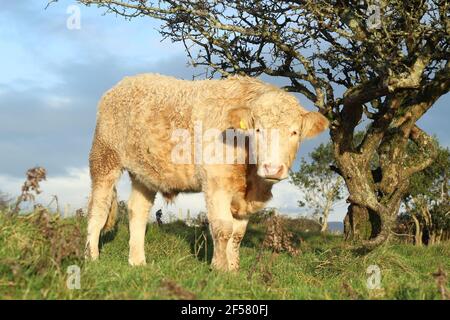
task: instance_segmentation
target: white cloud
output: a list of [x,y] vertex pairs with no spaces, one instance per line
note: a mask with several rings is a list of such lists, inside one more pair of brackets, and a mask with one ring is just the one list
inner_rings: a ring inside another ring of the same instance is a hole
[[271,201],[266,206],[278,208],[279,211],[285,213],[297,214],[301,211],[296,202],[302,198],[302,194],[301,190],[297,187],[291,184],[288,180],[285,180],[276,184],[275,184],[272,190],[273,197]]
[[72,99],[68,97],[52,95],[50,96],[48,96],[45,100],[46,106],[47,106],[52,109],[62,109],[68,106],[72,103]]

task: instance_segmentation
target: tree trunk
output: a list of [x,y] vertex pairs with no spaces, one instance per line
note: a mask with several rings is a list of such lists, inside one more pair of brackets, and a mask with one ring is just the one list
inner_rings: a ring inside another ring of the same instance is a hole
[[328,223],[327,219],[324,218],[321,228],[321,230],[319,230],[323,233],[326,232],[328,227]]
[[416,216],[413,213],[412,218],[414,222],[415,228],[415,238],[414,236],[415,241],[415,245],[418,246],[422,246],[422,232],[421,228],[420,223]]
[[354,204],[349,205],[347,214],[344,221],[344,236],[346,240],[351,241],[368,240],[378,235],[381,229],[381,222],[379,216],[375,213],[368,209]]
[[436,233],[435,240],[435,244],[440,244],[441,242],[442,237],[443,233],[443,229],[439,229]]
[[[383,117],[379,117],[366,132],[362,142],[355,141],[355,130],[362,117],[363,107],[357,104],[345,104],[340,114],[339,124],[330,130],[338,173],[343,177],[349,193],[348,201],[350,204],[345,222],[345,239],[350,240],[367,240],[362,244],[368,249],[373,248],[388,240],[396,221],[402,199],[407,191],[411,175],[424,169],[431,164],[437,154],[437,150],[433,142],[432,138],[415,125],[415,121],[431,106],[430,102],[426,104],[418,104],[410,107],[411,112],[416,111],[409,117],[395,117],[395,110],[407,102],[405,93],[401,93],[397,96],[388,97],[385,103],[390,109]],[[406,147],[409,140],[413,141],[423,153],[422,157],[410,159],[406,152]],[[374,167],[374,159],[378,162]]]
[[328,198],[327,196],[327,201],[322,214],[323,215],[322,219],[321,230],[322,233],[327,231],[328,226],[328,222],[330,210],[331,209],[332,201],[329,196]]
[[344,237],[346,241],[351,241],[364,240],[369,239],[371,231],[371,226],[369,222],[368,212],[366,208],[357,205],[351,204],[348,208],[347,214],[344,220]]

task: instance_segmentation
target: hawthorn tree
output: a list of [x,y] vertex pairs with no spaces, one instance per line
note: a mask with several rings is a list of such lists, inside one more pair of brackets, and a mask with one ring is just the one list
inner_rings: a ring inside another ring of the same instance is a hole
[[299,207],[306,207],[312,209],[313,216],[318,218],[321,228],[321,232],[326,231],[328,226],[328,218],[334,207],[339,201],[343,199],[344,193],[344,182],[341,176],[329,168],[335,163],[333,154],[333,150],[331,142],[321,144],[309,154],[310,161],[306,161],[303,157],[301,160],[300,165],[298,170],[290,173],[290,182],[300,188],[304,194],[303,199],[298,201]]
[[[388,240],[411,176],[427,167],[437,154],[431,138],[415,124],[450,87],[449,47],[450,39],[449,2],[444,0],[381,0],[377,1],[345,0],[296,0],[292,1],[276,0],[161,0],[157,1],[137,0],[77,0],[82,4],[104,8],[107,12],[131,19],[144,16],[160,20],[162,38],[183,43],[193,66],[207,66],[211,77],[216,73],[226,76],[231,74],[266,75],[285,78],[289,81],[286,90],[303,94],[331,121],[330,132],[336,164],[336,170],[343,178],[349,193],[347,220],[351,227],[346,230],[347,239],[370,238],[365,244],[369,248]],[[368,123],[368,129],[361,143],[356,143],[353,138],[355,129],[362,120]],[[405,150],[408,141],[415,143],[421,151],[421,157],[409,158]],[[375,155],[381,160],[374,171],[370,164]]]

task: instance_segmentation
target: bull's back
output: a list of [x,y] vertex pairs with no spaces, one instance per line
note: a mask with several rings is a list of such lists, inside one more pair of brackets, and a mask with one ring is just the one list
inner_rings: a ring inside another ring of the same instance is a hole
[[96,134],[96,138],[110,146],[119,156],[123,167],[138,177],[150,187],[167,192],[176,191],[187,191],[199,188],[194,165],[182,165],[175,163],[171,158],[171,154],[176,142],[172,140],[172,132],[177,129],[186,129],[192,132],[192,109],[199,94],[193,82],[180,80],[174,78],[150,74],[145,74],[125,78],[103,96],[99,105]]

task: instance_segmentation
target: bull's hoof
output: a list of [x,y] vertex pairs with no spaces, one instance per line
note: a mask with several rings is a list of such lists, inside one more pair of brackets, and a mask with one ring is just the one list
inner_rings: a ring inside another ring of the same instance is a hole
[[240,264],[230,264],[228,267],[228,271],[233,272],[235,272],[239,271],[240,266],[238,265]]
[[98,251],[92,250],[90,245],[89,242],[86,245],[84,253],[84,257],[86,261],[94,261],[98,260],[99,255]]
[[211,268],[218,271],[225,272],[229,271],[228,264],[227,262],[221,263],[216,260],[213,259],[212,263],[211,261]]
[[144,259],[135,259],[129,258],[129,260],[128,261],[130,266],[145,266],[146,264],[146,260]]
[[92,261],[90,262],[96,261],[98,260],[98,256],[92,257],[94,256],[89,255],[85,255],[85,261]]

